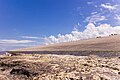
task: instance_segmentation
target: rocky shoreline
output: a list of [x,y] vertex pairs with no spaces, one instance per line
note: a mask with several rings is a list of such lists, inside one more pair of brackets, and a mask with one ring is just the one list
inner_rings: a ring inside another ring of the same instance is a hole
[[120,80],[120,58],[118,57],[102,57],[94,55],[84,56],[65,55],[49,54],[22,54],[24,53],[10,54],[8,52],[8,54],[1,56],[0,57],[0,80]]

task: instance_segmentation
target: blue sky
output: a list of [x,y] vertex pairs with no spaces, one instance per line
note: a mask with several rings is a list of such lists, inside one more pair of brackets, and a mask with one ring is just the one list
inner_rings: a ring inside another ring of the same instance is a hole
[[[101,25],[102,24],[107,24],[107,26],[109,25],[112,27],[114,27],[118,29],[120,18],[120,12],[119,8],[120,2],[119,0],[0,0],[0,50],[5,50],[18,48],[32,46],[39,45],[43,45],[44,42],[48,44],[55,43],[65,42],[83,39],[87,39],[81,37],[81,33],[85,31],[86,27],[87,26],[91,25],[96,27]],[[73,40],[73,35],[76,35],[78,34],[73,34],[75,31],[80,32],[79,37],[80,38],[76,38],[75,36]],[[77,30],[73,31],[75,30],[72,29],[77,28]],[[90,37],[88,38],[92,38],[94,37]],[[67,39],[66,37],[67,34]],[[69,37],[71,36],[72,38]],[[61,37],[62,35],[62,39]]]
[[81,1],[67,0],[1,0],[0,3],[1,6],[0,7],[1,12],[0,13],[1,16],[0,21],[0,27],[1,29],[0,34],[1,34],[0,38],[6,38],[11,37],[15,38],[14,37],[23,35],[44,36],[44,35],[48,36],[51,34],[66,33],[71,31],[74,24],[75,24],[78,22],[79,18],[76,17],[76,12],[75,14],[74,8],[76,8],[78,4],[78,2],[81,3]]

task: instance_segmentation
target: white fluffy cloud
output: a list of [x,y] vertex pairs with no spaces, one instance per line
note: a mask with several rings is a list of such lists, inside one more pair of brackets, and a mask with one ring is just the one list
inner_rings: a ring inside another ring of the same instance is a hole
[[53,36],[51,36],[44,38],[45,42],[46,45],[51,44],[59,43],[63,42],[67,42],[80,40],[84,39],[95,38],[99,36],[103,37],[104,36],[109,36],[111,34],[120,34],[120,26],[113,27],[108,24],[102,24],[98,26],[96,26],[92,23],[89,23],[86,27],[86,29],[82,32],[81,32],[77,30],[72,31],[70,34],[66,34],[64,35],[58,34],[58,36],[57,37]]

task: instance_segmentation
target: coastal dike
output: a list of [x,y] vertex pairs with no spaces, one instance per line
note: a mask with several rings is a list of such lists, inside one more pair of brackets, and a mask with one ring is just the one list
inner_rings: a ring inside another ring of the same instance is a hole
[[53,44],[45,46],[38,46],[34,47],[26,48],[15,50],[8,51],[8,52],[13,53],[26,53],[30,54],[28,53],[41,54],[51,54],[66,55],[84,56],[95,55],[106,57],[106,56],[109,57],[120,56],[120,35],[109,35],[111,36],[103,37],[97,37],[92,39],[82,40],[70,42],[61,43],[57,44]]

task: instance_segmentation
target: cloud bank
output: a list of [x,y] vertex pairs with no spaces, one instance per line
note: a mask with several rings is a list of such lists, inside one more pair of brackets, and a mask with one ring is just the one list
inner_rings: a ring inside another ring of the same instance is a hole
[[58,36],[56,37],[51,35],[51,36],[44,38],[45,42],[46,45],[58,43],[67,42],[80,40],[84,39],[95,38],[99,36],[104,37],[104,36],[108,36],[112,34],[120,34],[120,26],[117,26],[113,27],[108,24],[102,24],[98,26],[96,26],[92,23],[89,23],[86,27],[86,29],[85,30],[81,32],[77,30],[73,30],[70,34],[66,34],[64,35],[58,34]]

